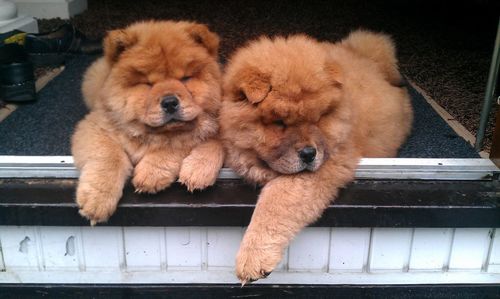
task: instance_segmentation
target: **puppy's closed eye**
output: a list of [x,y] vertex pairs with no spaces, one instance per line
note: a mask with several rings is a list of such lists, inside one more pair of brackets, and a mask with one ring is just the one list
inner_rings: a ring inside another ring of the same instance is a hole
[[139,85],[143,85],[152,86],[153,84],[148,78],[146,74],[144,72],[137,70],[132,70],[131,72],[130,70],[128,77],[130,79],[126,80],[130,86]]
[[275,120],[271,123],[274,123],[272,124],[276,126],[284,129],[288,127],[287,126],[283,120],[282,119],[278,119],[276,120]]
[[192,79],[194,77],[192,76],[183,76],[180,80],[182,83],[186,83]]
[[145,80],[141,80],[138,84],[142,84],[148,86],[148,87],[152,87],[153,85],[153,83],[146,79]]
[[239,101],[247,101],[248,99],[245,93],[241,90],[236,94],[236,100]]

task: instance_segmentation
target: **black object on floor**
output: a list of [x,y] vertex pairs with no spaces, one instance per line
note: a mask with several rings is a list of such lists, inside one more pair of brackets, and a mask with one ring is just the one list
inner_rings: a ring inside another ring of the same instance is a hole
[[27,53],[24,50],[24,48],[16,43],[0,45],[0,99],[7,102],[24,102],[36,100],[36,94],[33,64],[28,59]]
[[20,106],[10,115],[0,123],[0,155],[70,155],[70,139],[75,125],[88,112],[83,102],[80,89],[82,76],[85,70],[96,57],[81,55],[69,60],[64,71],[45,86],[37,95],[38,101],[32,104],[27,104]]
[[34,34],[30,33],[26,35],[25,42],[25,50],[29,53],[31,61],[37,66],[60,65],[64,63],[66,54],[70,53],[83,54],[97,54],[102,52],[102,44],[100,40],[89,40],[85,35],[75,28],[72,24],[67,23],[54,30],[46,33]]
[[[70,138],[76,124],[88,112],[82,100],[81,89],[81,81],[84,71],[97,56],[76,55],[66,63],[66,69],[46,86],[37,96],[39,100],[33,104],[24,105],[20,107],[0,123],[0,155],[70,155]],[[463,138],[459,137],[433,109],[417,91],[410,89],[415,115],[415,119],[412,133],[405,145],[400,149],[399,157],[404,158],[480,158],[477,153]]]

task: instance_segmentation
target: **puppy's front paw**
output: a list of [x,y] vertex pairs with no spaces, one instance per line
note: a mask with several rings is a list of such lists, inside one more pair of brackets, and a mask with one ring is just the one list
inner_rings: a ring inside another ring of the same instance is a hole
[[273,270],[280,261],[282,257],[282,251],[280,247],[267,244],[263,246],[256,241],[244,240],[239,250],[236,260],[236,275],[243,285],[257,280],[262,278],[266,278]]
[[214,184],[216,180],[219,173],[219,168],[210,161],[200,159],[200,158],[189,156],[183,160],[181,168],[178,181],[187,187],[187,188],[191,193],[195,190],[201,190],[206,188]]
[[153,194],[158,192],[168,187],[175,181],[176,177],[171,172],[164,170],[158,168],[145,166],[138,164],[134,170],[134,174],[133,176],[132,183],[135,188],[136,192],[141,193],[149,193]]
[[76,200],[79,207],[79,214],[86,218],[90,221],[91,225],[102,222],[106,222],[116,209],[119,200],[120,194],[113,194],[112,192],[102,191],[96,189],[89,186],[80,187],[80,185],[77,190],[77,198]]

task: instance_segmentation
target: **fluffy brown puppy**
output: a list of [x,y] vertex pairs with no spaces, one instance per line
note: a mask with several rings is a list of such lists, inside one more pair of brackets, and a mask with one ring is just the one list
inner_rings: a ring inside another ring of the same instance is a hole
[[230,61],[223,79],[223,104],[220,117],[222,134],[227,152],[227,164],[249,181],[263,185],[253,216],[242,242],[236,261],[237,276],[243,283],[267,276],[280,261],[284,249],[300,229],[316,220],[341,188],[352,180],[360,157],[390,157],[396,155],[398,149],[409,133],[412,121],[412,111],[408,93],[401,85],[401,77],[398,70],[393,43],[388,36],[358,30],[337,44],[323,43],[302,35],[270,39],[262,38],[237,51]]
[[109,32],[104,40],[104,56],[91,65],[85,75],[82,88],[85,100],[91,111],[77,126],[72,139],[72,150],[75,164],[81,171],[76,197],[82,215],[90,220],[92,224],[105,221],[112,215],[116,208],[126,181],[130,176],[137,192],[155,193],[167,187],[177,179],[190,190],[202,189],[214,183],[224,160],[222,145],[215,138],[218,131],[217,117],[220,106],[220,70],[217,60],[219,38],[204,25],[189,22],[152,21],[136,23],[124,29]]

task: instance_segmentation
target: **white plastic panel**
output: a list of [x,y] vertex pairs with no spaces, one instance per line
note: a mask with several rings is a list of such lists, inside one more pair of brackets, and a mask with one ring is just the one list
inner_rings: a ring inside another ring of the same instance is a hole
[[401,271],[408,267],[408,263],[411,244],[412,229],[404,228],[373,228],[372,235],[370,257],[370,271],[388,270]]
[[208,227],[207,244],[207,257],[208,269],[221,269],[225,268],[234,269],[235,263],[235,258],[238,251],[243,234],[243,228]]
[[0,272],[5,272],[6,270],[4,262],[3,254],[1,245],[1,241],[0,243]]
[[166,262],[165,249],[165,229],[158,227],[126,227],[124,230],[124,243],[125,259],[127,270],[139,271],[154,270],[160,270],[167,265],[162,264]]
[[[0,283],[237,283],[234,271],[234,263],[243,233],[243,228],[225,227],[126,227],[22,227],[0,226],[0,242],[7,271],[0,271]],[[324,284],[385,284],[498,283],[500,279],[500,248],[497,231],[486,229],[449,229],[431,228],[427,229],[375,228],[307,228],[289,248],[290,252],[268,278],[257,283]],[[15,257],[24,240],[22,251],[27,251],[30,256]],[[27,236],[30,241],[24,241]]]
[[193,227],[169,227],[166,232],[167,256],[167,267],[169,270],[174,269],[201,269],[202,263],[202,246],[206,246],[206,243],[202,245],[202,233],[206,233],[205,229]]
[[39,254],[37,246],[37,242],[35,232],[33,227],[3,226],[5,227],[0,227],[0,243],[2,247],[1,249],[3,254],[4,266],[6,269],[17,268],[27,270],[40,270],[38,259]]
[[370,236],[371,230],[368,228],[332,228],[330,248],[330,255],[329,272],[342,272],[346,271],[351,272],[361,272],[365,270],[367,261],[370,242]]
[[80,248],[79,244],[81,236],[79,228],[71,227],[40,227],[39,229],[41,244],[41,248],[44,264],[46,270],[62,270],[60,269],[78,271],[79,269],[78,251]]
[[327,271],[329,254],[329,242],[330,228],[305,228],[293,241],[290,245],[288,261],[288,266],[290,271]]
[[488,252],[490,241],[489,234],[491,229],[483,228],[457,228],[455,231],[449,264],[449,270],[475,270],[480,271],[486,258]]
[[488,263],[487,271],[489,272],[496,273],[500,273],[500,228],[496,228],[494,233],[493,236]]
[[123,239],[122,228],[118,227],[82,227],[82,245],[83,247],[86,270],[90,270],[119,271],[124,259],[123,252]]
[[289,250],[289,247],[284,250],[284,253],[281,261],[279,262],[274,271],[288,271]]
[[429,270],[442,271],[447,264],[451,246],[453,230],[448,228],[416,228],[414,231],[409,268],[412,270]]

